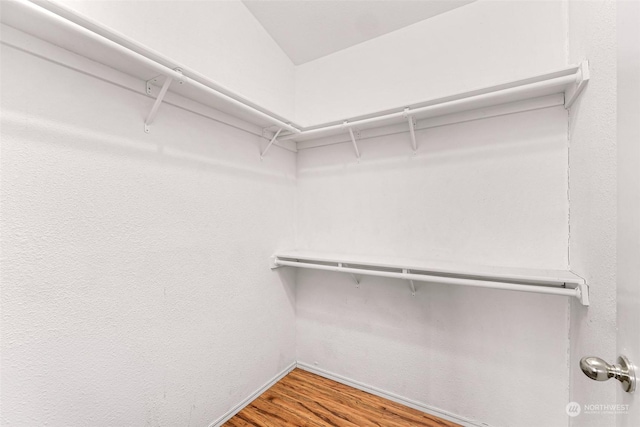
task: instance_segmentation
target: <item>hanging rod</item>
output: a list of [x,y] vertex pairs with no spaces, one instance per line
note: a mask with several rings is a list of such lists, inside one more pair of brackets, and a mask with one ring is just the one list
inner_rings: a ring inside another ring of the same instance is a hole
[[528,270],[524,273],[514,273],[509,269],[504,269],[504,273],[495,270],[491,273],[477,271],[473,272],[462,270],[456,271],[451,269],[443,270],[435,268],[431,270],[427,267],[411,267],[400,264],[377,263],[362,261],[348,261],[349,267],[344,266],[347,262],[339,262],[332,258],[320,256],[303,256],[299,258],[294,253],[284,255],[275,255],[271,258],[270,265],[272,269],[285,266],[339,272],[355,275],[366,275],[408,280],[412,286],[412,291],[415,295],[415,288],[412,281],[446,284],[544,294],[573,297],[578,299],[582,305],[589,306],[588,287],[583,279],[568,271],[560,271],[550,275],[546,271]]
[[[180,64],[92,19],[88,18],[68,7],[53,0],[11,0],[3,3],[3,21],[19,29],[46,37],[51,25],[70,31],[123,56],[137,65],[141,65],[163,76],[184,82],[184,86],[189,86],[223,101],[226,106],[232,107],[284,130],[289,133],[278,137],[278,141],[312,139],[347,130],[343,127],[343,121],[302,127],[256,104],[218,83],[194,71],[183,67],[183,75],[171,69]],[[390,113],[379,112],[370,117],[347,120],[349,128],[364,129],[385,121],[407,120],[411,116],[414,120],[493,106],[552,94],[563,93],[565,97],[565,108],[570,108],[585,87],[589,79],[588,64],[585,60],[580,64],[524,79],[423,102],[414,107]],[[74,52],[91,58],[91,52],[84,42],[64,47]],[[116,64],[111,60],[103,63],[114,68],[130,68],[128,64]],[[412,135],[412,148],[418,148]],[[101,63],[102,57],[94,59]]]
[[521,100],[530,97],[537,97],[561,92],[570,91],[565,107],[569,108],[584,88],[589,79],[588,62],[584,60],[582,64],[534,78],[541,80],[532,82],[528,79],[521,82],[515,82],[457,95],[454,100],[434,100],[430,105],[414,108],[405,108],[400,111],[375,116],[358,120],[352,120],[302,131],[295,135],[287,135],[281,138],[282,141],[304,137],[320,138],[325,134],[333,132],[345,127],[364,127],[381,122],[388,121],[421,115],[431,117],[480,108]]
[[[36,4],[28,0],[13,0],[4,6],[23,8],[22,12],[34,14],[74,32],[81,34],[81,36],[114,50],[130,59],[138,62],[158,73],[172,79],[179,80],[228,103],[248,113],[261,118],[270,123],[286,130],[294,134],[300,133],[299,129],[256,108],[189,77],[185,68],[181,73],[111,39],[122,39],[123,37],[98,23],[85,18],[66,7],[55,2],[47,1],[40,4]],[[85,25],[89,24],[93,27],[98,28],[101,34],[96,33],[75,21],[82,21]],[[57,14],[58,9],[67,16],[73,15],[74,21]],[[211,82],[215,86],[221,86]]]

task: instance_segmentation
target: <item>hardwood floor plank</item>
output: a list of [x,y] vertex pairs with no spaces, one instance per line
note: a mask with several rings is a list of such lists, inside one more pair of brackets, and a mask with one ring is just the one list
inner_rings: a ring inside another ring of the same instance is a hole
[[299,369],[295,369],[228,421],[224,427],[380,427],[460,427],[459,425],[385,399]]
[[296,396],[301,396],[315,402],[325,408],[331,408],[332,413],[337,415],[358,426],[380,426],[379,421],[380,417],[379,414],[372,414],[361,410],[355,405],[351,405],[337,398],[337,393],[330,395],[326,393],[321,393],[319,389],[310,389],[302,386],[294,382],[290,381],[285,385],[290,394],[295,392]]
[[270,419],[269,417],[262,414],[260,410],[252,406],[254,405],[250,405],[235,416],[244,421],[256,426],[265,427],[279,427],[275,420]]
[[261,399],[256,399],[252,405],[260,409],[266,413],[273,413],[280,419],[288,420],[286,421],[290,424],[282,424],[283,426],[291,424],[298,427],[318,427],[319,425],[311,420],[307,413],[300,413],[291,407],[289,402],[287,402],[275,393],[270,393]]
[[305,383],[321,392],[329,390],[329,392],[334,394],[336,399],[341,399],[344,401],[351,401],[353,405],[358,405],[385,415],[385,416],[398,421],[403,426],[409,425],[416,426],[456,426],[457,424],[446,421],[434,416],[397,403],[353,388],[302,370],[294,370],[288,378],[288,381],[299,381]]
[[314,414],[316,420],[322,425],[340,427],[359,427],[359,424],[352,422],[349,418],[349,414],[332,405],[328,407],[317,401],[316,396],[308,397],[282,385],[277,384],[272,387],[273,392],[289,402],[294,402],[296,408],[305,412]]
[[256,427],[256,424],[250,423],[247,422],[237,416],[234,416],[224,424],[227,427]]
[[[329,388],[325,385],[314,383],[298,378],[291,378],[290,381],[298,386],[300,391],[309,395],[317,394],[327,399],[333,399],[338,403],[360,413],[374,424],[380,420],[381,414],[380,408],[368,403],[367,398],[360,397],[342,392],[338,392],[334,389]],[[389,416],[389,422],[386,424],[390,427],[403,427],[408,424],[400,420],[396,421],[393,416]],[[387,414],[383,414],[383,418],[387,419]]]

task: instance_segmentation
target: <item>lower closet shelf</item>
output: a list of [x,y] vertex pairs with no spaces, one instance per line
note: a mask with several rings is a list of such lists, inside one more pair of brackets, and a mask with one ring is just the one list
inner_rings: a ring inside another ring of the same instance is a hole
[[358,282],[356,275],[364,275],[403,279],[409,281],[412,292],[415,296],[415,281],[478,287],[574,297],[584,306],[589,306],[588,286],[583,278],[567,270],[554,270],[477,266],[465,266],[436,262],[426,262],[402,259],[386,259],[310,252],[306,251],[289,251],[277,253],[271,257],[270,266],[273,270],[282,266],[342,272],[349,274]]

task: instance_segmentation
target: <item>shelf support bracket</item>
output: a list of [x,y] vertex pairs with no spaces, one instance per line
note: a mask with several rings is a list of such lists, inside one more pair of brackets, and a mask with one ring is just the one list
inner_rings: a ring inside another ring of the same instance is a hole
[[[356,284],[356,287],[359,288],[360,281],[355,274],[351,273],[349,273],[352,278]],[[339,263],[339,266],[342,267],[348,267],[348,265],[346,264]]]
[[581,305],[586,306],[590,306],[589,293],[589,287],[587,283],[583,279],[582,283],[564,283],[563,286],[564,288],[571,289],[575,292],[574,296],[578,299]]
[[274,270],[275,269],[283,267],[277,263],[277,256],[274,255],[269,258],[269,265],[270,269]]
[[360,160],[360,154],[352,128],[349,125],[347,121],[345,121],[344,123],[343,121],[343,126],[348,128],[350,136],[358,161]]
[[359,284],[360,282],[354,274],[351,274],[352,279],[353,279],[356,284],[356,287],[359,288]]
[[[150,133],[150,126],[155,119],[159,108],[167,91],[173,79],[167,76],[160,91],[144,124],[144,129],[145,133]],[[150,93],[150,81],[147,81],[147,93]]]
[[579,294],[578,297],[582,305],[586,306],[590,306],[589,297],[589,289],[588,285],[584,284],[580,284],[577,288],[579,290]]
[[[155,119],[159,108],[163,100],[173,80],[170,76],[164,76],[165,80],[148,116],[145,121],[144,128],[145,133],[150,133],[150,126]],[[146,81],[146,91],[147,95],[152,95],[152,85],[160,80],[163,76],[160,75]],[[182,74],[182,68],[175,68],[175,72]],[[184,80],[181,78],[177,80],[179,84],[184,84]]]
[[260,159],[263,160],[264,156],[272,145],[276,140],[280,133],[282,132],[283,128],[279,128],[277,132],[274,135],[265,149],[260,155]]
[[589,296],[589,286],[585,283],[581,283],[583,284],[572,285],[576,287],[574,289],[576,293],[576,297],[580,302],[583,306],[588,306],[590,305]]
[[[412,297],[416,295],[416,290],[415,285],[413,280],[409,279],[408,279],[412,293]],[[403,269],[403,274],[408,274],[409,272],[409,270],[407,269]]]
[[417,149],[417,144],[415,134],[415,128],[416,124],[415,120],[413,116],[409,115],[409,110],[411,110],[407,107],[405,109],[403,114],[406,119],[407,117],[410,134],[412,147],[413,149],[413,155],[416,155]]
[[568,88],[565,92],[565,109],[569,109],[574,103],[582,92],[588,83],[590,79],[589,67],[588,66],[588,61],[585,60],[581,63],[577,74],[576,75],[576,80],[575,84]]

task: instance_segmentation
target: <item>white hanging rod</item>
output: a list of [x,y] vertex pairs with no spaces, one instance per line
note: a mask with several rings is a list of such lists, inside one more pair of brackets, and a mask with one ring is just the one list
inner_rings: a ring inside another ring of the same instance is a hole
[[[289,134],[280,136],[277,141],[284,141],[304,137],[317,138],[329,133],[335,133],[340,129],[346,130],[343,124],[329,124],[305,129],[277,117],[266,109],[260,108],[227,88],[191,70],[183,69],[183,75],[164,64],[171,64],[173,61],[123,35],[118,33],[96,21],[90,19],[55,1],[41,0],[35,4],[29,0],[12,0],[4,5],[4,16],[14,11],[21,15],[14,24],[20,29],[20,23],[38,17],[108,48],[162,75],[187,84],[255,117],[289,132]],[[565,107],[569,108],[581,93],[589,79],[588,65],[586,61],[579,65],[569,66],[557,71],[536,76],[526,79],[459,94],[454,96],[430,101],[431,105],[398,111],[358,120],[348,121],[348,127],[356,127],[361,129],[365,126],[384,121],[397,119],[403,116],[418,119],[425,115],[430,117],[491,106],[521,100],[528,97],[537,97],[561,92],[565,94]],[[412,136],[412,147],[415,143]]]
[[545,285],[535,285],[509,282],[499,276],[495,277],[488,276],[481,278],[454,277],[450,274],[446,276],[434,275],[427,272],[421,273],[410,272],[412,269],[401,268],[402,272],[388,271],[388,266],[385,270],[345,267],[340,263],[333,265],[321,264],[310,262],[304,262],[294,259],[284,259],[274,256],[271,261],[271,269],[284,266],[313,269],[363,275],[375,276],[415,281],[486,288],[544,294],[574,297],[578,299],[582,305],[589,306],[588,287],[585,283],[568,283],[575,288],[557,287]]
[[[90,30],[39,5],[37,5],[27,0],[13,0],[11,4],[27,9],[29,13],[36,14],[47,20],[53,21],[57,24],[70,30],[79,33],[83,36],[118,52],[133,60],[141,63],[158,73],[172,79],[179,80],[213,96],[223,100],[246,112],[261,118],[270,123],[295,134],[301,133],[299,129],[232,97],[188,77],[146,56],[120,44],[102,35]],[[47,2],[42,5],[51,4],[54,8],[64,9],[69,13],[73,13],[63,6],[55,2]],[[102,29],[107,32],[108,30]]]
[[[573,84],[583,87],[587,78],[581,70],[587,66],[585,65],[572,67],[567,69],[571,74],[552,78],[532,83],[528,83],[513,87],[501,88],[484,93],[468,96],[453,100],[446,101],[412,109],[406,108],[400,111],[358,120],[344,122],[340,124],[330,125],[308,130],[303,130],[299,134],[283,136],[280,140],[289,140],[298,137],[320,137],[324,134],[346,127],[361,127],[379,122],[431,113],[431,116],[441,115],[499,104],[502,98],[507,101],[524,98],[527,93],[535,94],[545,92],[544,94],[557,93]],[[572,100],[576,97],[572,96]]]

